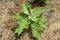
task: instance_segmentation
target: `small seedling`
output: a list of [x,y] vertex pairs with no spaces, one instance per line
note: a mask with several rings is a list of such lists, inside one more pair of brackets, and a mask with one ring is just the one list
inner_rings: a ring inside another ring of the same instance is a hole
[[41,34],[41,32],[42,28],[47,29],[47,26],[45,25],[46,19],[46,17],[41,15],[43,13],[47,11],[49,9],[46,7],[39,7],[32,9],[29,7],[31,6],[26,3],[23,3],[22,6],[22,10],[24,10],[20,13],[15,13],[17,14],[12,17],[16,18],[18,26],[18,28],[16,28],[15,33],[18,33],[19,36],[24,30],[25,29],[31,28],[32,29],[32,33],[33,37],[36,37],[38,39],[36,40],[40,40]]

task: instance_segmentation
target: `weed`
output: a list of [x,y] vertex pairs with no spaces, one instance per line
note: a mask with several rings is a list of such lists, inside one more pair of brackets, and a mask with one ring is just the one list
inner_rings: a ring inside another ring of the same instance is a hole
[[23,31],[25,29],[31,28],[32,29],[32,33],[33,37],[35,37],[39,40],[40,40],[41,34],[41,32],[42,28],[47,29],[47,26],[45,25],[46,19],[46,17],[41,15],[43,13],[47,11],[49,9],[46,7],[39,7],[32,9],[29,7],[31,6],[26,3],[23,3],[22,9],[23,11],[21,13],[17,12],[19,13],[15,13],[17,14],[12,17],[15,18],[16,18],[18,26],[18,27],[15,31],[16,34],[17,32],[19,36]]

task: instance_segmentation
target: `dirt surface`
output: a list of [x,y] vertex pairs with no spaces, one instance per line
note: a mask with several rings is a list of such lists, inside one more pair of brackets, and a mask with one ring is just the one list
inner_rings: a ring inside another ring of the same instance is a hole
[[[42,40],[60,40],[60,0],[49,0],[51,1],[50,4],[52,8],[53,12],[50,13],[50,17],[48,18],[48,22],[47,23],[48,27],[49,27],[47,31],[45,29],[42,35]],[[49,14],[49,13],[48,12],[48,14]]]
[[[24,34],[21,34],[23,35],[18,38],[16,38],[16,36],[13,30],[14,30],[14,29],[16,25],[16,20],[14,19],[12,19],[9,17],[17,12],[23,11],[21,9],[21,3],[26,2],[26,0],[0,0],[0,40],[34,40],[35,39],[30,39],[31,36],[28,36],[31,34],[28,32],[26,33],[25,31]],[[60,0],[50,0],[49,5],[51,6],[51,10],[49,12],[48,11],[46,15],[47,17],[47,23],[46,23],[48,27],[48,30],[43,30],[42,35],[42,40],[60,40]],[[19,39],[19,38],[20,38],[21,39]]]
[[[18,37],[18,39],[14,36],[16,36],[13,30],[15,29],[16,25],[16,20],[14,19],[12,19],[9,17],[17,12],[21,12],[21,4],[24,2],[26,2],[26,0],[0,0],[0,40],[20,40]],[[21,40],[26,40],[24,39],[29,40],[28,34],[26,34],[24,38],[21,38]],[[26,39],[26,37],[27,37],[27,38]]]

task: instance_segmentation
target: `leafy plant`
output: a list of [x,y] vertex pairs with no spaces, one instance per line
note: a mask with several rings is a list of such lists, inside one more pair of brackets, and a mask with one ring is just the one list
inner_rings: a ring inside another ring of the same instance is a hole
[[41,16],[41,14],[47,11],[49,9],[45,7],[39,7],[32,9],[29,7],[31,6],[26,3],[23,3],[22,9],[23,11],[21,13],[17,12],[19,13],[15,13],[17,14],[12,17],[15,18],[16,18],[18,26],[18,27],[15,31],[16,34],[17,32],[19,36],[23,31],[24,29],[28,29],[30,27],[32,29],[32,33],[33,37],[35,37],[39,40],[40,40],[40,37],[42,28],[47,29],[47,28],[46,24],[45,26],[46,18],[45,16]]

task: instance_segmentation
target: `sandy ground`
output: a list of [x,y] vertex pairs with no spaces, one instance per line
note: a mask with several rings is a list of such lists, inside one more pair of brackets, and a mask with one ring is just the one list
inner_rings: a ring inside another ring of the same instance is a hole
[[47,24],[49,28],[48,29],[48,30],[43,32],[42,36],[42,40],[60,40],[60,0],[51,0],[50,4],[52,8],[53,11],[54,9],[54,11],[50,13],[50,18],[48,20]]

